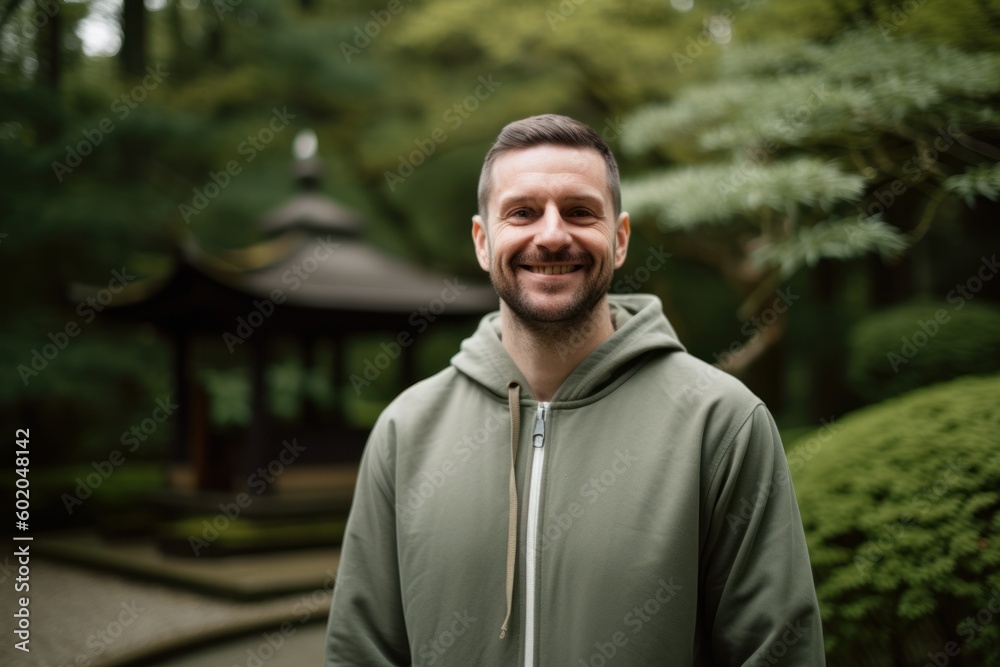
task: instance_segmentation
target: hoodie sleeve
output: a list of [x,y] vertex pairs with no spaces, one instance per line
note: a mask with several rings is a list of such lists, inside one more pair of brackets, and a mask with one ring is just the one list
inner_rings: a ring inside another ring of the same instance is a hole
[[356,666],[376,667],[411,664],[402,605],[397,553],[395,497],[393,479],[387,463],[392,430],[381,419],[373,430],[362,457],[353,501],[345,531],[334,588],[327,632],[325,667]]
[[769,411],[762,405],[757,406],[724,448],[709,485],[711,525],[703,557],[702,610],[712,664],[721,667],[748,667],[761,664],[781,664],[809,667],[825,666],[821,621],[803,528],[779,434]]

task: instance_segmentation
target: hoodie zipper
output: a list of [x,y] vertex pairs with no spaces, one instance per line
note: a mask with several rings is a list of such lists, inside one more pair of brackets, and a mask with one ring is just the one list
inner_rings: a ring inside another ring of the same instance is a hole
[[545,424],[549,403],[539,402],[532,434],[533,456],[530,481],[527,514],[526,557],[526,611],[524,667],[532,667],[534,663],[534,649],[536,629],[536,617],[537,539],[541,484],[544,461]]

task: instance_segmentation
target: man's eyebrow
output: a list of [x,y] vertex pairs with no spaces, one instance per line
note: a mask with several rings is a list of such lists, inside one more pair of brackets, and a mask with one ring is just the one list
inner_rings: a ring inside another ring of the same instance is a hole
[[506,208],[510,206],[517,205],[534,203],[538,198],[528,195],[515,195],[507,197],[501,199],[499,203],[499,208]]
[[[510,206],[536,203],[538,197],[527,195],[513,195],[502,199],[499,202],[499,208],[506,208]],[[603,208],[603,201],[600,197],[596,196],[580,194],[581,195],[568,195],[561,198],[564,201],[585,203]]]
[[603,206],[603,201],[600,197],[588,195],[570,195],[564,198],[564,199],[568,201],[589,203],[598,205],[599,206]]

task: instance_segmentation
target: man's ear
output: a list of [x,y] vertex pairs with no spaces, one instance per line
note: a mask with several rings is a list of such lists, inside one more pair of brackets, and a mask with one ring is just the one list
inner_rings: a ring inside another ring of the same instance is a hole
[[629,214],[623,211],[619,216],[615,233],[615,248],[614,269],[622,267],[627,255],[628,243],[630,236],[630,225]]
[[490,258],[488,233],[486,229],[486,225],[481,216],[477,214],[472,217],[472,236],[474,243],[476,255],[481,268],[488,273],[490,270]]

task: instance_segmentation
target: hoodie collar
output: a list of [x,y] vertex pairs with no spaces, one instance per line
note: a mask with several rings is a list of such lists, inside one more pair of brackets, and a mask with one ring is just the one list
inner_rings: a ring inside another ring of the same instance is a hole
[[[645,294],[609,295],[609,305],[617,330],[597,347],[570,375],[553,395],[552,402],[585,400],[598,392],[616,377],[619,371],[637,358],[653,350],[676,351],[684,349],[663,313],[661,301],[656,296]],[[517,382],[522,390],[522,397],[534,400],[527,382],[502,345],[500,331],[500,312],[496,311],[485,316],[472,336],[463,341],[459,351],[451,360],[452,365],[459,371],[499,398],[507,399],[509,382]],[[566,340],[565,345],[572,346],[572,340]]]

